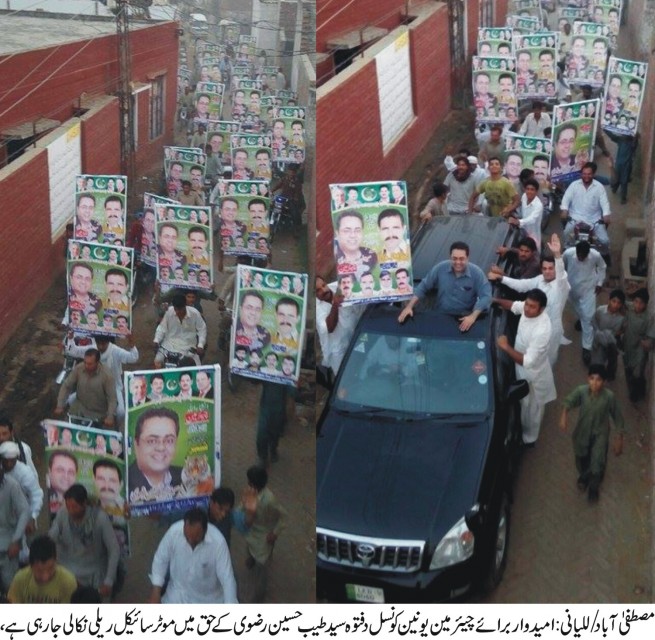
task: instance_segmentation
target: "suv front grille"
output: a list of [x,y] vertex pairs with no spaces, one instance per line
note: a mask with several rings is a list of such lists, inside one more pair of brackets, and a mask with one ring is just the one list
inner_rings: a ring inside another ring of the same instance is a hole
[[320,559],[332,563],[353,567],[381,571],[391,571],[407,573],[417,571],[421,568],[423,553],[425,545],[424,541],[406,540],[395,540],[364,537],[317,528],[317,554]]

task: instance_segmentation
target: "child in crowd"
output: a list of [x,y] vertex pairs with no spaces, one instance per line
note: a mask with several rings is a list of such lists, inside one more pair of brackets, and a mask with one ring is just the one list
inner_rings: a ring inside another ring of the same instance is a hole
[[618,342],[623,332],[625,304],[625,294],[619,289],[611,291],[608,304],[598,306],[592,321],[594,332],[591,359],[591,364],[600,364],[606,367],[607,373],[607,381],[614,381],[616,374],[618,355]]
[[646,391],[645,370],[648,353],[652,348],[655,337],[655,327],[649,319],[647,308],[650,295],[645,287],[634,292],[632,305],[628,306],[625,319],[623,339],[624,353],[624,366],[630,401],[637,402],[645,396]]
[[605,387],[607,373],[603,365],[590,365],[587,383],[576,387],[565,399],[560,421],[560,429],[566,433],[568,410],[579,407],[578,419],[572,435],[576,467],[579,474],[577,484],[581,491],[588,489],[588,502],[596,502],[599,497],[599,487],[604,475],[607,459],[611,418],[618,432],[615,439],[613,449],[616,456],[621,455],[623,447],[624,421],[613,391]]

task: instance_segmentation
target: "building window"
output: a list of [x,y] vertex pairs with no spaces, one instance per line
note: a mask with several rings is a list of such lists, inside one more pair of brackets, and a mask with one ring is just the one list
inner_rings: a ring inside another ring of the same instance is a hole
[[154,139],[162,135],[164,131],[164,98],[165,92],[164,88],[165,76],[161,75],[151,81],[150,112],[150,140]]
[[480,27],[492,27],[494,18],[493,17],[494,8],[493,4],[493,0],[481,0],[479,6],[480,11],[479,22]]

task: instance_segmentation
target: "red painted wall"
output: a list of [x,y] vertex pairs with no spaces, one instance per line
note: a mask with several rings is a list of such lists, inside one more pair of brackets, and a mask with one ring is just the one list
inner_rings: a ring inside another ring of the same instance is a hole
[[[371,60],[362,68],[319,98],[317,104],[317,233],[317,273],[329,273],[332,268],[332,232],[329,213],[330,200],[328,185],[333,182],[358,182],[400,178],[438,125],[450,110],[450,64],[448,48],[448,17],[445,5],[435,6],[435,12],[416,26],[410,24],[410,63],[412,71],[412,89],[416,119],[404,135],[385,156],[382,147],[379,110],[377,103],[377,85],[375,61]],[[338,76],[331,82],[340,82]]]
[[[0,196],[3,204],[0,210],[0,252],[2,267],[0,271],[0,348],[6,344],[12,334],[20,325],[31,309],[51,284],[50,276],[54,271],[53,265],[61,266],[61,259],[57,260],[57,252],[61,253],[63,248],[51,245],[50,232],[47,151],[39,149],[31,152],[16,162],[19,169],[0,182]],[[47,185],[41,189],[35,185]],[[29,220],[25,219],[29,211]]]
[[[6,343],[63,267],[63,239],[52,244],[51,237],[47,150],[30,151],[3,169],[0,181],[0,229],[0,254],[2,261],[0,272],[0,348]],[[43,116],[64,122],[71,117],[81,95],[112,94],[116,92],[117,72],[115,35],[93,39],[84,51],[80,51],[85,42],[54,48],[17,54],[3,66],[0,78],[0,114],[0,129],[30,121]],[[161,162],[163,145],[172,142],[176,99],[177,41],[177,23],[164,23],[131,33],[132,77],[134,82],[149,83],[153,78],[165,72],[164,133],[153,141],[149,139],[150,90],[138,93],[139,139],[136,160],[137,177]],[[91,110],[82,116],[82,171],[88,173],[114,173],[120,171],[120,140],[118,100],[114,98],[101,108]],[[24,84],[20,81],[43,60],[47,60]],[[39,88],[39,83],[65,61],[69,61]],[[15,102],[33,89],[34,93],[19,103]],[[25,223],[25,212],[30,212],[29,224]]]

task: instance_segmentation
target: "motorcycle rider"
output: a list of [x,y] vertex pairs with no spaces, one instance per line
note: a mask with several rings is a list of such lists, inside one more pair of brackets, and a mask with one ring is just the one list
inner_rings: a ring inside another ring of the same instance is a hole
[[564,236],[567,246],[572,246],[576,243],[575,234],[575,226],[582,221],[593,228],[599,251],[607,261],[610,254],[609,239],[606,228],[609,224],[611,212],[608,198],[605,189],[601,183],[594,179],[597,168],[596,163],[588,162],[582,167],[581,178],[572,182],[567,189],[562,200],[560,212],[562,221],[566,224],[564,231]]
[[196,364],[200,366],[200,358],[204,353],[207,334],[207,326],[200,313],[194,308],[186,305],[186,299],[182,293],[173,297],[172,306],[168,308],[157,328],[154,339],[154,344],[157,351],[154,362],[154,367],[158,369],[164,367],[165,354],[160,350],[160,346],[168,351],[189,354]]

